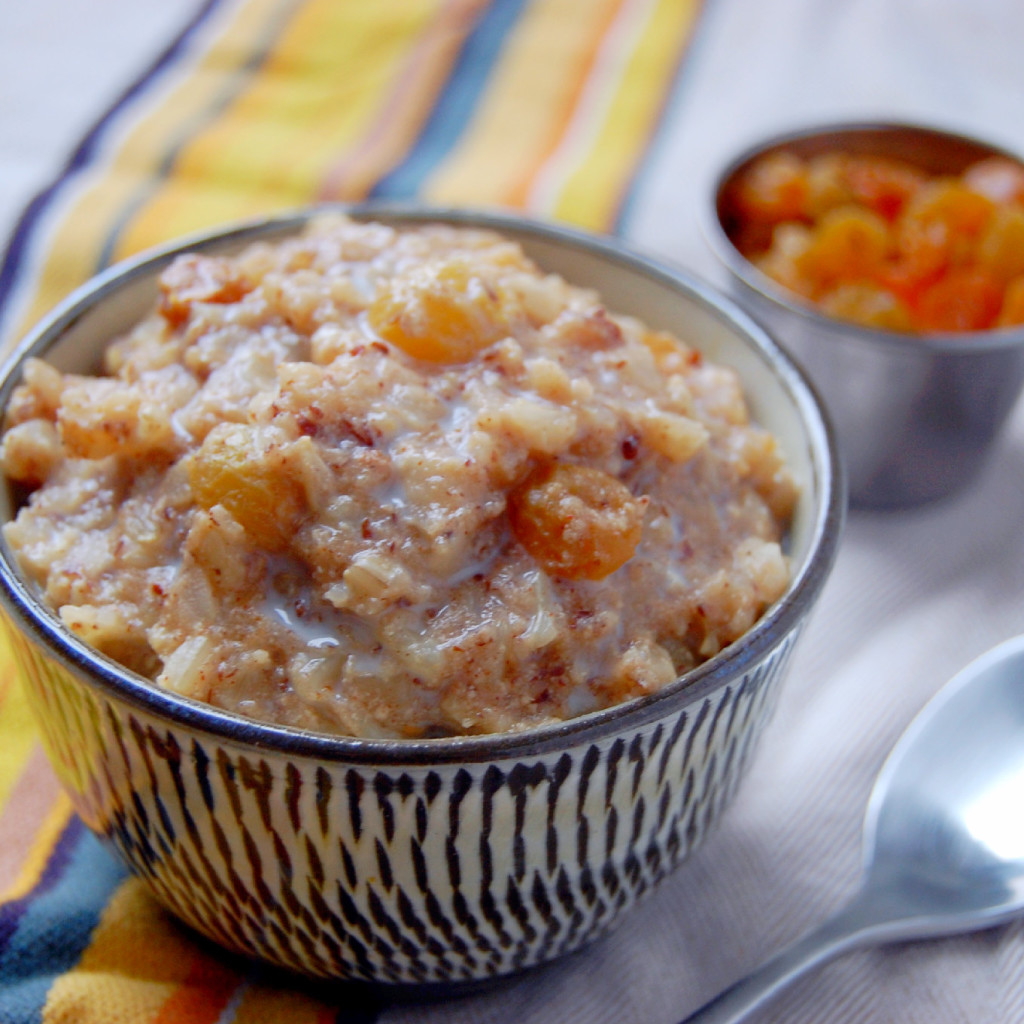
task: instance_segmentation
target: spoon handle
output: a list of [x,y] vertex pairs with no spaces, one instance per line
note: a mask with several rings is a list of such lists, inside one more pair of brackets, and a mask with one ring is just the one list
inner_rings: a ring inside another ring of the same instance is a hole
[[868,943],[877,929],[879,922],[871,904],[859,894],[849,904],[819,926],[773,956],[748,975],[735,983],[684,1020],[681,1024],[735,1024],[757,1007],[776,996],[788,985],[803,974],[843,953]]

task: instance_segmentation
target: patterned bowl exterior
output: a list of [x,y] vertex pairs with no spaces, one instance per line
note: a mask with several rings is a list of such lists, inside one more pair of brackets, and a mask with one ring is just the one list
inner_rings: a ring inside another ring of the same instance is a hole
[[[802,465],[807,498],[794,526],[794,581],[788,594],[738,643],[656,695],[553,727],[505,736],[421,741],[364,741],[311,734],[251,722],[153,687],[93,652],[67,631],[21,579],[12,553],[0,541],[0,610],[52,763],[81,817],[176,915],[224,947],[314,976],[411,985],[476,982],[513,972],[577,949],[610,928],[631,905],[692,852],[729,803],[772,710],[792,648],[831,568],[846,504],[832,432],[801,372],[750,319],[698,283],[627,251],[576,232],[489,214],[365,207],[351,212],[402,222],[437,219],[492,227],[519,238],[541,264],[598,288],[617,309],[700,323],[704,344],[722,347],[774,396],[756,414],[788,439],[787,450]],[[82,369],[101,342],[134,321],[152,301],[153,278],[178,247],[108,271],[68,300],[22,344],[0,373],[0,403],[5,403],[28,355],[43,355]],[[219,249],[295,231],[308,211],[190,240],[179,248]]]
[[729,802],[773,706],[795,633],[759,664],[669,717],[607,738],[492,762],[385,766],[332,763],[231,744],[154,717],[95,693],[16,629],[9,631],[50,758],[83,821],[103,838],[177,916],[225,947],[309,974],[390,982],[422,983],[476,980],[519,970],[578,948],[597,936],[692,851]]

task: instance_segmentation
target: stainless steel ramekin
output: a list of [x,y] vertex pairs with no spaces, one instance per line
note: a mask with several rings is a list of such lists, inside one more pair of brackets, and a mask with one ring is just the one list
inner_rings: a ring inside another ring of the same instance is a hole
[[973,162],[995,154],[1017,159],[997,147],[950,132],[905,124],[842,124],[801,130],[756,144],[731,161],[714,182],[706,218],[706,233],[712,248],[729,272],[731,294],[774,334],[779,343],[803,366],[818,389],[835,424],[847,470],[851,506],[895,510],[947,497],[965,488],[979,470],[1024,386],[1024,328],[965,333],[913,335],[872,329],[826,317],[788,293],[744,258],[730,239],[729,187],[751,163],[771,152],[786,151],[805,157],[827,152],[880,155],[904,160],[935,174],[958,174]]

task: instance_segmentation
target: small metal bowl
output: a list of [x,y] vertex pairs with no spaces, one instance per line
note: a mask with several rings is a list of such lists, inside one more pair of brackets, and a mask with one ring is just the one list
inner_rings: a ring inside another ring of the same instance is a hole
[[831,152],[884,156],[906,161],[934,174],[959,174],[969,165],[988,156],[1017,157],[994,146],[950,132],[904,124],[847,124],[806,129],[761,142],[742,153],[723,170],[714,183],[706,232],[711,247],[729,272],[729,289],[805,368],[833,417],[847,471],[851,506],[894,510],[941,499],[964,489],[980,469],[1024,384],[1024,328],[941,334],[906,334],[858,326],[822,314],[785,291],[748,261],[730,240],[730,190],[737,179],[756,159],[780,150],[804,157]]
[[[714,360],[733,366],[743,380],[754,416],[777,436],[802,490],[788,541],[793,580],[783,596],[742,639],[653,695],[570,721],[503,735],[413,740],[359,739],[313,733],[246,719],[157,687],[89,648],[62,624],[23,577],[11,550],[0,540],[0,608],[48,754],[79,815],[174,913],[227,948],[311,975],[404,985],[475,983],[535,965],[578,948],[611,928],[632,905],[694,851],[732,798],[773,708],[792,650],[833,564],[845,503],[832,432],[803,376],[753,320],[704,286],[608,241],[515,217],[387,206],[347,208],[353,216],[409,226],[428,221],[492,228],[519,242],[540,266],[600,291],[610,307],[682,333]],[[6,403],[28,357],[43,356],[67,372],[90,372],[106,344],[153,307],[160,270],[181,250],[220,253],[297,233],[313,213],[308,211],[208,234],[111,269],[73,295],[27,337],[0,372],[0,403]],[[9,493],[0,521],[14,514]]]

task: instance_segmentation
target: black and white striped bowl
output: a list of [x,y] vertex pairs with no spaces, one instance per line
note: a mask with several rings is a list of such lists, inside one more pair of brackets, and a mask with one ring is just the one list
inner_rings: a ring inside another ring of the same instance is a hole
[[[413,741],[374,741],[332,737],[253,722],[156,688],[88,648],[64,628],[21,577],[11,551],[0,545],[0,592],[6,624],[50,758],[78,813],[176,915],[223,946],[312,975],[404,984],[468,982],[500,976],[574,950],[603,932],[693,851],[730,801],[772,710],[791,652],[832,564],[845,506],[831,431],[803,375],[752,320],[700,284],[608,241],[510,216],[365,205],[349,212],[398,223],[434,220],[489,226],[517,239],[542,267],[600,291],[609,307],[675,331],[742,374],[755,417],[778,436],[803,490],[789,542],[794,576],[788,592],[743,639],[654,696],[558,725],[510,735]],[[66,370],[93,370],[104,343],[139,319],[154,300],[158,271],[182,248],[223,251],[296,231],[309,211],[209,234],[110,269],[70,297],[20,345],[1,373],[0,402],[6,404],[26,356],[43,354]]]

